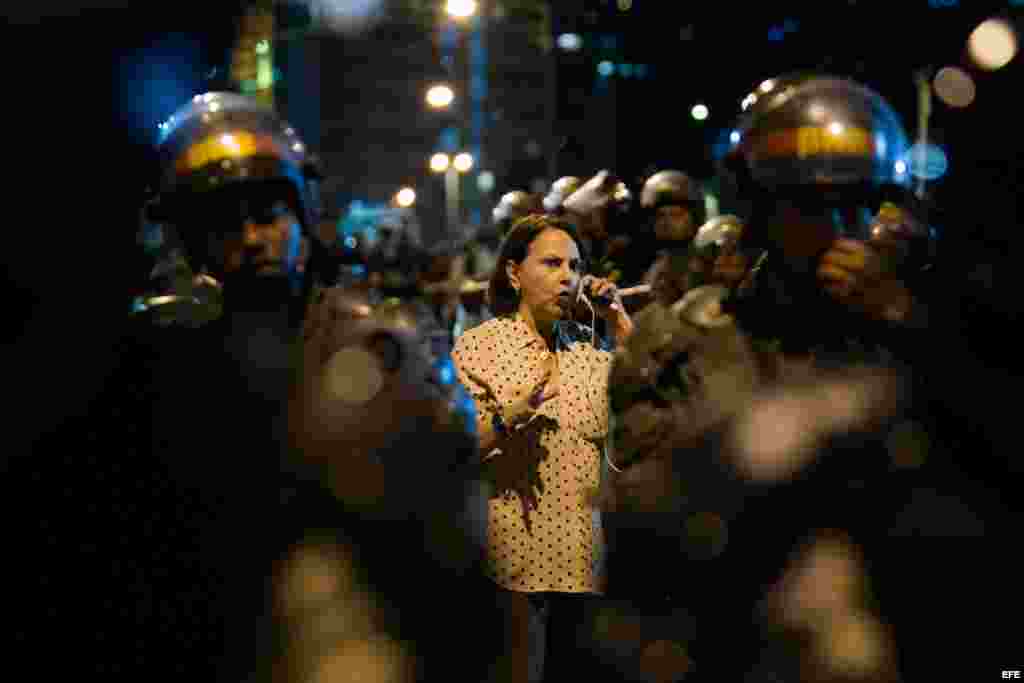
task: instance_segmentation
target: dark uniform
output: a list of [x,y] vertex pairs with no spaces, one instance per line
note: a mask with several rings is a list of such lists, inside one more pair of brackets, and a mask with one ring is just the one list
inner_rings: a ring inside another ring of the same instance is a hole
[[401,300],[408,300],[416,296],[418,275],[427,264],[429,258],[422,247],[404,224],[384,224],[378,227],[378,240],[367,256],[367,265],[370,283],[379,291],[382,298],[397,298]]
[[[619,477],[613,498],[621,509],[670,512],[682,520],[668,544],[690,559],[653,582],[698,613],[697,667],[712,680],[772,680],[774,664],[758,667],[764,635],[755,623],[757,607],[781,573],[793,548],[816,528],[844,529],[866,549],[868,561],[885,559],[883,537],[902,490],[898,475],[893,477],[893,430],[910,423],[919,404],[909,402],[907,369],[920,359],[918,317],[913,312],[894,322],[865,314],[853,298],[841,301],[825,290],[818,270],[838,235],[870,242],[872,219],[887,198],[910,205],[904,156],[909,144],[897,117],[879,95],[847,80],[811,77],[767,81],[739,127],[741,141],[732,156],[742,192],[754,205],[743,240],[757,255],[740,286],[704,285],[638,319],[636,331],[616,360],[611,381],[614,460],[629,466]],[[920,281],[921,261],[884,258],[888,269],[878,280],[913,289]],[[928,235],[888,233],[903,253],[922,253],[913,244]],[[891,659],[880,657],[870,680],[891,680],[895,674]],[[873,242],[869,254],[886,253],[890,245]]]
[[704,198],[696,182],[684,173],[674,170],[665,170],[656,173],[646,180],[641,193],[640,204],[645,216],[651,223],[655,247],[657,251],[654,261],[643,280],[654,288],[653,298],[667,305],[677,300],[695,284],[690,282],[691,264],[690,246],[697,230],[705,221]]
[[[389,311],[360,305],[357,314],[376,323],[364,327],[321,302],[301,333],[308,300],[334,301],[313,291],[317,274],[301,272],[294,258],[299,235],[309,231],[314,170],[307,167],[302,142],[284,122],[250,99],[224,93],[207,93],[179,112],[160,149],[166,174],[154,215],[177,226],[194,269],[207,268],[223,283],[222,315],[197,326],[191,317],[162,315],[163,325],[153,325],[153,308],[137,314],[122,342],[121,362],[90,419],[98,448],[131,455],[142,490],[123,496],[128,529],[145,568],[125,590],[138,597],[135,617],[148,664],[212,680],[295,681],[336,666],[351,672],[371,661],[423,678],[479,680],[488,662],[448,657],[449,640],[438,635],[435,616],[450,607],[447,596],[478,573],[471,544],[458,521],[466,515],[467,485],[456,464],[472,460],[476,450],[453,389],[455,372],[429,360],[400,318]],[[323,561],[310,570],[310,556]]]

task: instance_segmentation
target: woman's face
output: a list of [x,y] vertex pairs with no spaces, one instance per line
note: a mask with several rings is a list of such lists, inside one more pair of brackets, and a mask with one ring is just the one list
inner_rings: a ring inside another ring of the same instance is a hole
[[581,278],[583,265],[578,246],[569,234],[561,230],[550,228],[540,233],[529,246],[526,258],[520,263],[508,262],[507,272],[511,285],[519,291],[521,308],[525,306],[532,314],[535,321],[544,322],[557,320],[565,316],[573,304]]

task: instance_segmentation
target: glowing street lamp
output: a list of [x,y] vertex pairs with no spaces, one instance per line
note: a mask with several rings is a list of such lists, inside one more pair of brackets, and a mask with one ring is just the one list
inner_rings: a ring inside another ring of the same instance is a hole
[[443,153],[435,153],[430,159],[430,167],[432,171],[439,173],[445,172],[449,168],[450,160],[448,155]]
[[460,153],[455,157],[453,165],[458,173],[466,173],[472,168],[474,160],[471,154],[465,153]]
[[448,14],[458,19],[465,19],[474,15],[477,10],[477,4],[476,0],[448,0],[446,6],[446,10]]
[[439,84],[431,87],[428,91],[426,97],[427,102],[430,107],[436,109],[440,109],[447,108],[453,102],[455,95],[454,91],[447,85],[443,84]]
[[435,173],[445,173],[445,195],[446,199],[449,234],[454,234],[458,227],[460,208],[460,185],[459,174],[468,172],[474,164],[474,160],[471,154],[463,152],[456,155],[454,159],[443,153],[436,153],[431,157],[430,166]]
[[400,190],[395,196],[395,200],[398,206],[404,208],[410,207],[415,203],[416,197],[415,191],[412,188],[406,187]]

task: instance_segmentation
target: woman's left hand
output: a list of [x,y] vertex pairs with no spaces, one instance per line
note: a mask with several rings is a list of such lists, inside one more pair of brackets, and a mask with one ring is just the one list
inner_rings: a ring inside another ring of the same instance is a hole
[[618,313],[624,311],[624,307],[616,285],[611,280],[588,275],[583,278],[581,286],[597,312],[601,317],[611,320]]
[[615,329],[617,338],[622,339],[632,331],[632,322],[621,299],[617,285],[608,279],[588,275],[582,279],[581,285],[598,315],[608,321]]

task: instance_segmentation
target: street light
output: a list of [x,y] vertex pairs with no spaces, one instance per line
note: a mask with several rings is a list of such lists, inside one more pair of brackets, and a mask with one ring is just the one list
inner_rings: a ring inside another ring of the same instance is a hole
[[461,173],[469,172],[473,165],[473,156],[467,153],[460,153],[455,158],[453,164],[456,170]]
[[449,168],[450,160],[447,154],[441,153],[435,153],[430,160],[430,167],[432,171],[440,173],[445,171]]
[[474,0],[448,0],[446,6],[446,10],[448,14],[458,19],[465,19],[475,14],[477,10],[477,2]]
[[454,91],[447,85],[443,84],[439,84],[431,87],[427,92],[426,99],[429,106],[435,109],[440,109],[447,108],[453,101],[455,96]]
[[445,153],[435,153],[430,160],[430,167],[435,173],[445,173],[445,192],[447,211],[447,219],[449,235],[455,235],[459,223],[460,189],[459,174],[467,172],[472,168],[474,161],[472,155],[465,153],[460,153],[452,160]]
[[395,200],[398,206],[402,208],[406,208],[410,207],[415,203],[416,197],[415,191],[411,188],[406,187],[401,189],[396,195]]

